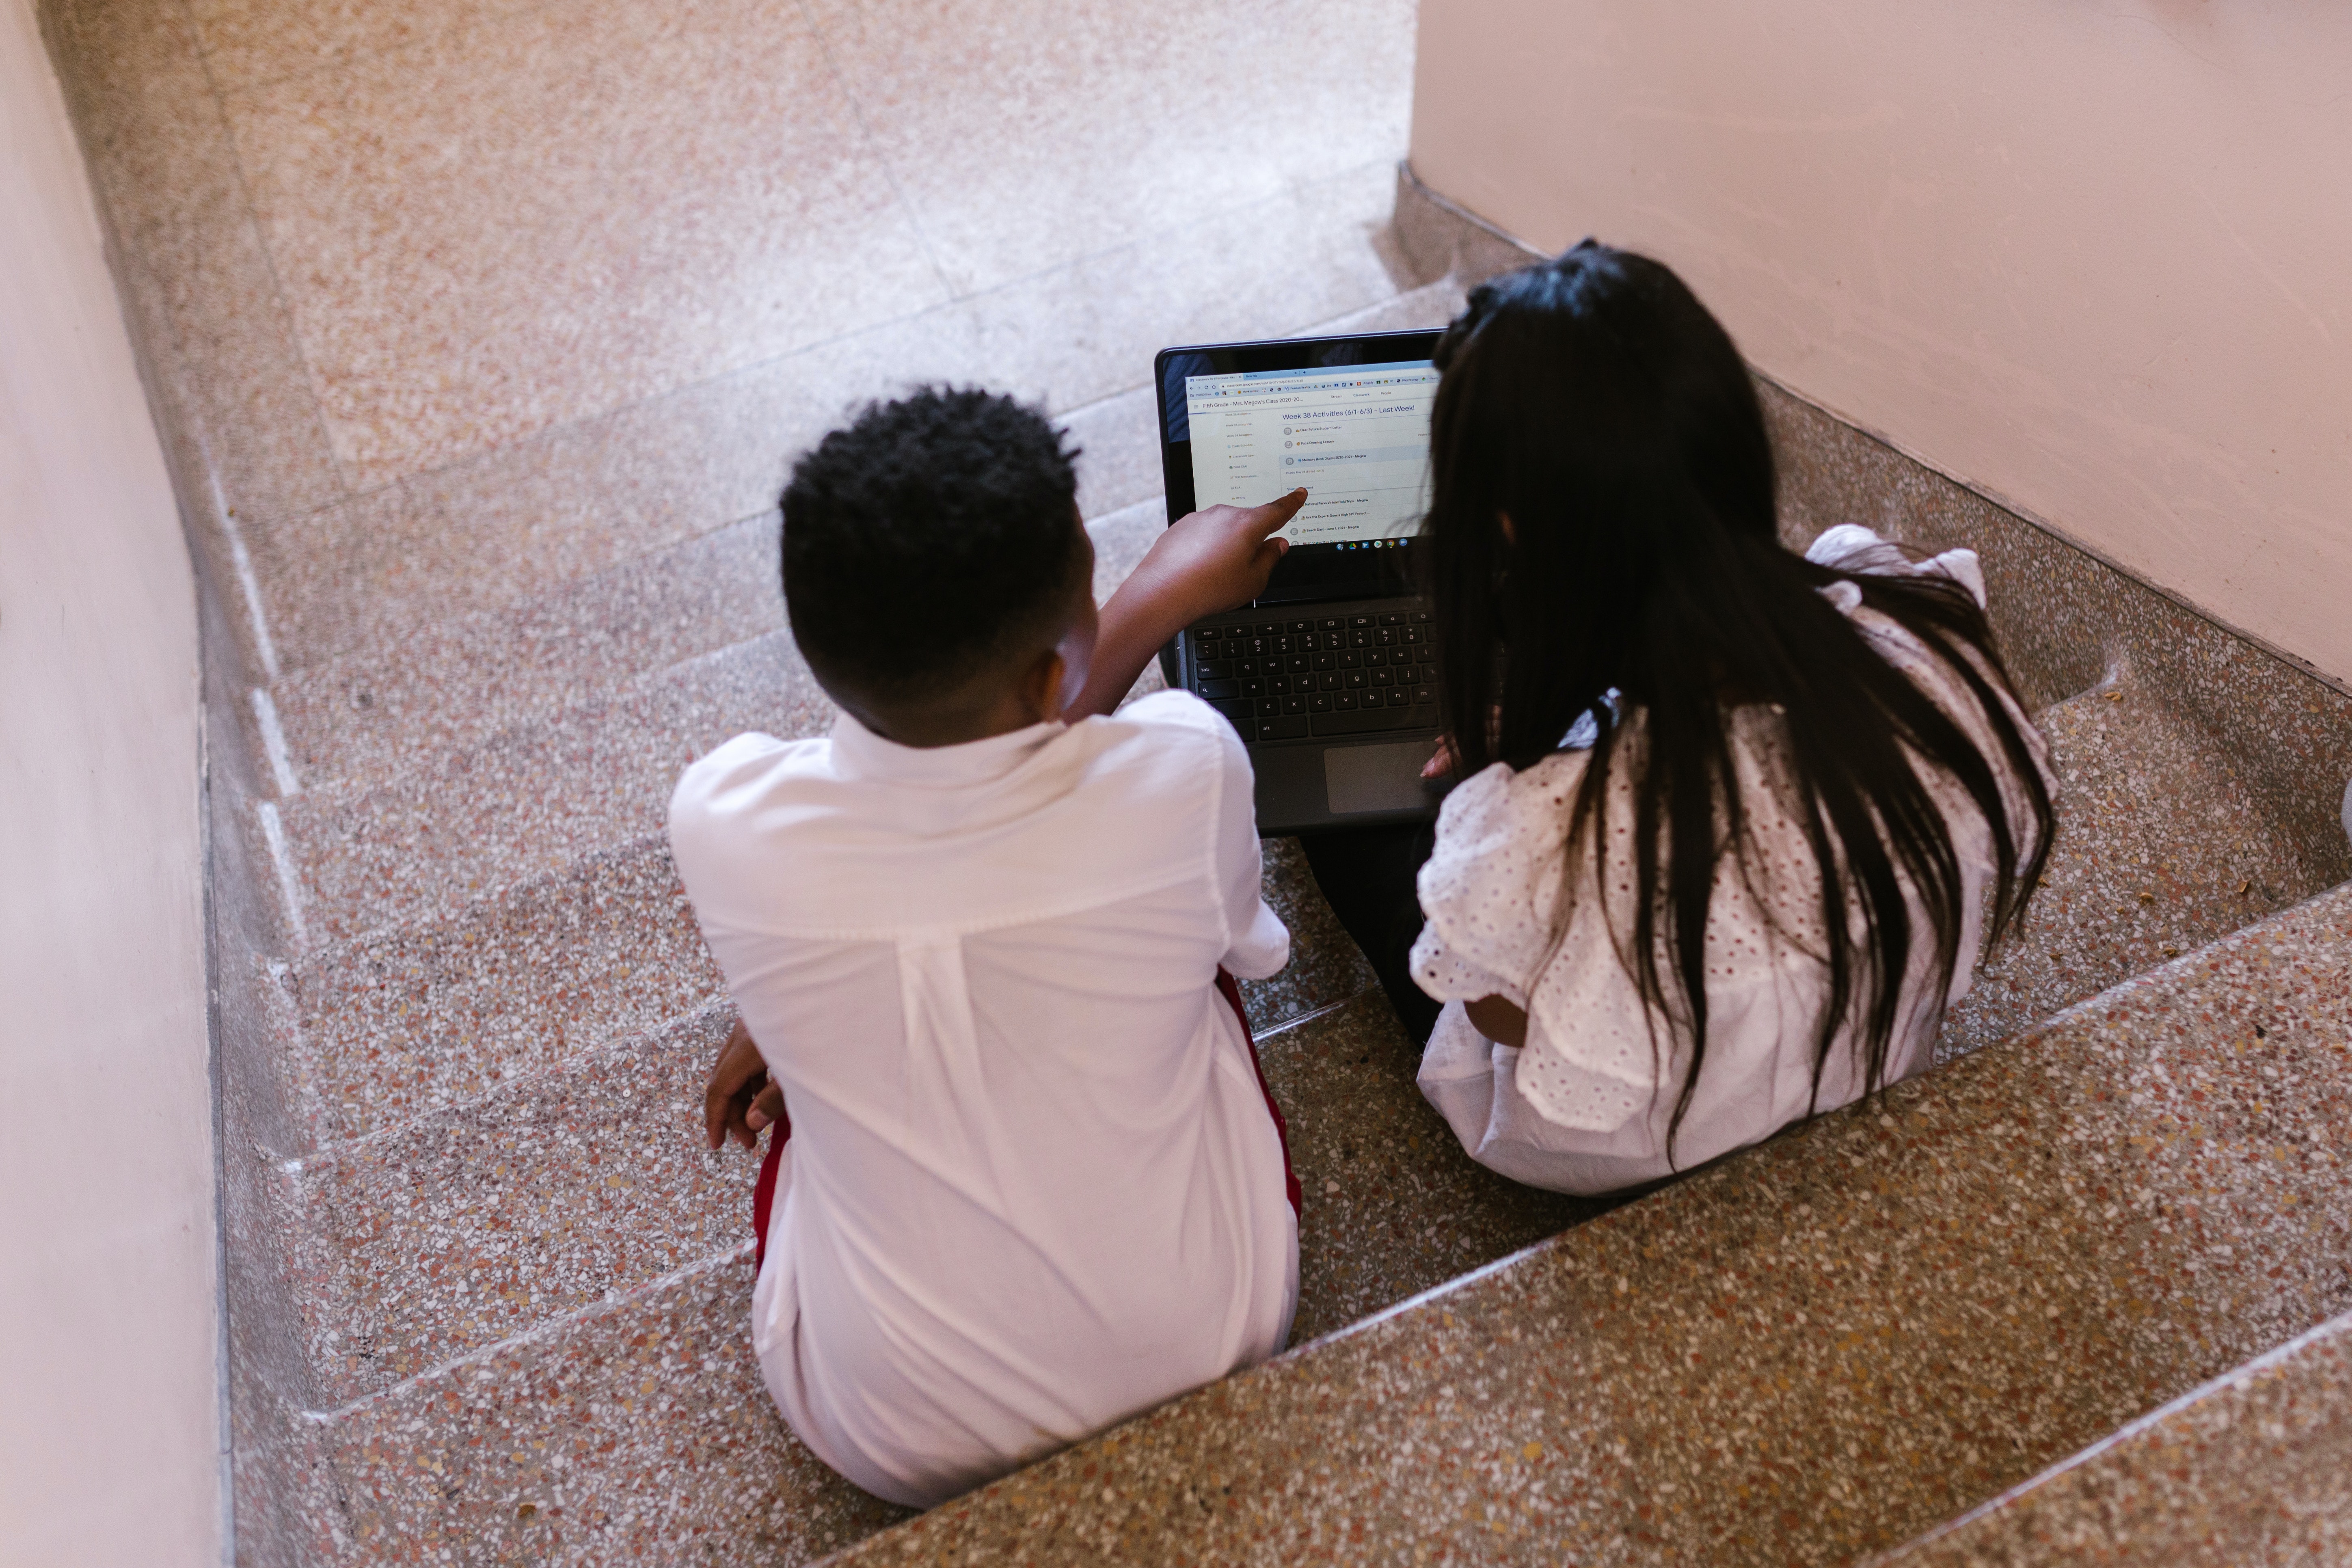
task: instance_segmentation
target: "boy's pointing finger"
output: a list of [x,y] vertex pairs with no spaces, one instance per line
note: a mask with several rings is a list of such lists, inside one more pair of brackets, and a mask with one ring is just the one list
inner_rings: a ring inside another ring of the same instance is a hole
[[1309,494],[1306,487],[1300,487],[1253,510],[1253,521],[1262,533],[1270,533],[1286,525],[1304,505]]

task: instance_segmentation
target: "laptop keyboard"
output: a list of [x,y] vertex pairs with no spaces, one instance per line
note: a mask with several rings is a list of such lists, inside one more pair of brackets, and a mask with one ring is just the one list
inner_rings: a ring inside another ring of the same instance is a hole
[[1391,600],[1359,605],[1307,605],[1280,616],[1269,610],[1241,611],[1190,627],[1189,688],[1231,721],[1245,742],[1267,742],[1434,728],[1437,724],[1436,659],[1430,615],[1409,601]]

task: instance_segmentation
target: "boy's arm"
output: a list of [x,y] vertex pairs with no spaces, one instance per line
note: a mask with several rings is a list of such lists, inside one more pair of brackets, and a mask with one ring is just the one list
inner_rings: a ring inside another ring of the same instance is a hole
[[1222,780],[1215,853],[1227,945],[1218,963],[1238,979],[1264,979],[1285,968],[1290,956],[1290,933],[1264,899],[1261,848],[1255,816],[1253,771],[1244,745],[1231,726],[1213,720],[1220,744]]
[[1104,607],[1087,679],[1064,713],[1070,720],[1113,711],[1160,647],[1182,628],[1201,617],[1246,603],[1261,593],[1288,542],[1270,537],[1292,520],[1307,497],[1301,488],[1260,508],[1215,506],[1186,515],[1165,531]]

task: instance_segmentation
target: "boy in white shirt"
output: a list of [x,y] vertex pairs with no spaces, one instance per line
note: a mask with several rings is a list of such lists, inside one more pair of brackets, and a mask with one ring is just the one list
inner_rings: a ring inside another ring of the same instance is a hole
[[762,1258],[753,1301],[754,1348],[784,1419],[820,1458],[874,1494],[927,1507],[1283,1348],[1297,1299],[1297,1185],[1230,975],[1269,976],[1287,962],[1288,933],[1262,900],[1250,763],[1234,730],[1190,694],[1160,692],[1107,716],[1175,630],[1261,591],[1304,491],[1261,509],[1213,508],[1174,524],[1097,616],[1071,458],[1041,415],[981,392],[929,390],[867,411],[801,460],[783,496],[783,581],[795,641],[842,713],[827,739],[739,735],[686,770],[670,805],[675,861],[741,1015],[708,1091],[710,1144],[774,1125],[757,1205]]

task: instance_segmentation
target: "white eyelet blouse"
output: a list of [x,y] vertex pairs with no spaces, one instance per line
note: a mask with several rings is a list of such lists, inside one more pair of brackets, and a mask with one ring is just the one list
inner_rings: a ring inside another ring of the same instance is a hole
[[[1792,1121],[1852,1101],[1865,1087],[1858,1053],[1845,1034],[1835,1041],[1813,1096],[1813,1031],[1828,989],[1818,870],[1800,821],[1785,808],[1783,734],[1769,709],[1743,707],[1731,713],[1733,763],[1752,832],[1748,851],[1721,865],[1704,936],[1709,1022],[1707,1055],[1668,1161],[1667,1127],[1691,1057],[1687,1017],[1675,1021],[1647,1007],[1618,952],[1633,929],[1629,858],[1633,825],[1629,773],[1641,759],[1641,714],[1629,714],[1603,815],[1612,885],[1595,900],[1588,869],[1556,950],[1551,942],[1565,883],[1566,816],[1591,754],[1575,742],[1520,773],[1498,763],[1461,784],[1446,800],[1417,889],[1427,923],[1412,953],[1415,982],[1446,1005],[1431,1036],[1417,1081],[1475,1160],[1517,1180],[1561,1192],[1599,1193],[1657,1179],[1765,1139]],[[1936,994],[1932,941],[1916,939],[1885,1073],[1891,1082],[1925,1067],[1945,1008],[1969,988],[1986,890],[1996,874],[1990,829],[1957,782],[1922,772],[1950,826],[1963,878],[1961,957],[1948,995]],[[2032,850],[2032,825],[2023,782],[2008,773],[1986,719],[1964,687],[1897,622],[1864,608],[1851,583],[1823,590],[1877,650],[1954,717],[1994,766],[2021,858]],[[1869,530],[1848,525],[1824,532],[1807,555],[1851,572],[1938,573],[1985,596],[1976,553],[1961,549],[1912,563]],[[1500,994],[1529,1015],[1525,1046],[1517,1049],[1486,1039],[1467,1020],[1465,1002]],[[2003,698],[2048,787],[2056,791],[2042,740],[2015,703]],[[1931,931],[1924,904],[1912,895],[1913,931]]]

